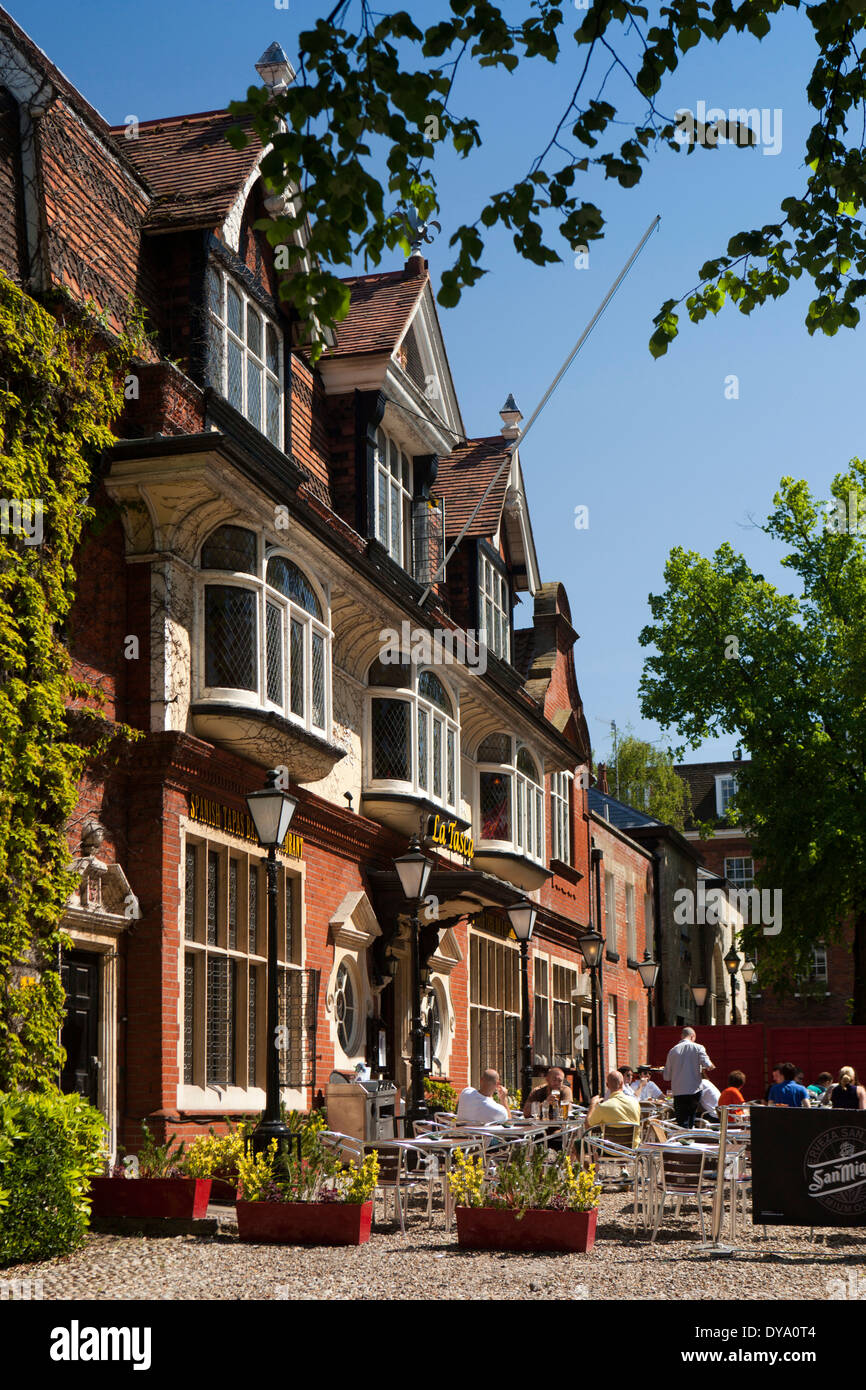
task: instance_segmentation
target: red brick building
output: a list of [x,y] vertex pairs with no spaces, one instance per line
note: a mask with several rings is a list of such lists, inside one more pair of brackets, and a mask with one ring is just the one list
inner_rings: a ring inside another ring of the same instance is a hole
[[[467,439],[424,260],[415,251],[402,270],[351,278],[352,308],[315,370],[279,300],[274,251],[253,224],[274,209],[262,190],[256,141],[238,153],[224,141],[229,119],[219,111],[111,129],[7,16],[0,11],[0,269],[59,314],[95,309],[108,332],[118,330],[136,299],[154,331],[152,352],[129,365],[125,411],[97,480],[98,525],[82,550],[69,642],[75,674],[100,688],[105,715],[141,731],[124,762],[90,772],[68,832],[80,883],[68,907],[66,1085],[93,1096],[120,1141],[135,1145],[142,1118],[186,1135],[262,1109],[265,1096],[265,873],[244,800],[276,766],[298,804],[278,867],[283,1099],[306,1108],[333,1072],[364,1063],[406,1088],[410,1050],[410,922],[392,861],[420,829],[434,864],[420,925],[429,1069],[461,1087],[492,1063],[516,1089],[522,1028],[518,950],[503,910],[527,893],[539,906],[530,962],[533,1049],[538,1065],[582,1063],[587,994],[578,942],[594,917],[590,894],[589,741],[574,666],[575,633],[564,588],[541,580],[517,444],[520,413],[509,397],[499,434]],[[605,968],[605,1004],[616,1001],[616,1055],[647,1054],[641,982],[624,958]],[[648,871],[639,849],[620,856],[640,885],[641,905]],[[532,627],[515,631],[512,613],[519,594],[532,603]],[[637,959],[645,948],[642,910],[635,923]],[[444,548],[461,539],[442,576]]]
[[[755,882],[756,862],[747,826],[729,823],[726,808],[735,794],[738,770],[749,761],[738,757],[728,761],[678,765],[676,770],[690,788],[693,815],[684,833],[702,856],[709,870],[727,880],[732,889],[749,892]],[[853,995],[854,973],[851,948],[852,932],[844,942],[814,945],[808,975],[801,979],[794,990],[784,993],[763,988],[760,979],[760,946],[751,955],[758,967],[756,982],[749,991],[749,1020],[770,1025],[838,1025],[850,1022],[850,1001]],[[713,824],[714,832],[710,839],[700,838],[695,822]],[[744,987],[740,981],[740,1001]]]

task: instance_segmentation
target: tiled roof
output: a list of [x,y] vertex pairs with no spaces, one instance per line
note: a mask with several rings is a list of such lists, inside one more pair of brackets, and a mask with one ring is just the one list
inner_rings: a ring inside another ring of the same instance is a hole
[[216,227],[222,224],[256,163],[262,148],[257,136],[248,131],[249,144],[238,152],[225,140],[226,131],[238,121],[223,110],[142,122],[136,139],[126,139],[125,126],[112,129],[115,142],[133,162],[145,178],[156,196],[144,226],[151,230],[167,230],[174,226]]
[[536,634],[534,628],[514,630],[513,635],[513,654],[512,665],[525,679],[528,675],[532,665],[535,652],[535,642]]
[[[440,459],[437,480],[432,490],[435,496],[444,498],[446,532],[449,537],[456,536],[468,520],[482,495],[506,457],[509,442],[499,435],[469,441],[456,447],[449,456]],[[498,528],[511,468],[505,467],[466,534],[470,536],[492,535]]]
[[343,281],[350,289],[351,300],[348,317],[336,326],[337,345],[325,355],[325,359],[367,353],[393,352],[428,281],[427,274],[405,276],[402,271],[348,277]]
[[596,788],[590,788],[588,792],[589,809],[619,829],[626,829],[641,826],[661,824],[658,820],[618,800],[613,796],[601,792]]
[[718,816],[716,797],[716,775],[735,775],[749,761],[745,759],[725,761],[676,765],[674,770],[688,785],[691,791],[692,809],[692,816],[689,822],[690,829],[696,821],[726,823],[725,819]]

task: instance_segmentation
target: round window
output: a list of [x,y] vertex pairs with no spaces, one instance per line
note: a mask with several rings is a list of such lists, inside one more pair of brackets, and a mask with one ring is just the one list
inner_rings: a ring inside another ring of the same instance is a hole
[[339,1043],[344,1052],[349,1053],[354,1039],[357,1008],[355,990],[351,974],[345,962],[338,967],[334,993],[334,1003]]

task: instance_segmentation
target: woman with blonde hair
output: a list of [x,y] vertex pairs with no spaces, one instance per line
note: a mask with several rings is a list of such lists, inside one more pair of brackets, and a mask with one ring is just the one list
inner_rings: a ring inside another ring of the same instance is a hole
[[839,1071],[838,1084],[832,1088],[830,1099],[833,1108],[866,1110],[866,1088],[858,1083],[857,1077],[853,1068],[845,1066]]

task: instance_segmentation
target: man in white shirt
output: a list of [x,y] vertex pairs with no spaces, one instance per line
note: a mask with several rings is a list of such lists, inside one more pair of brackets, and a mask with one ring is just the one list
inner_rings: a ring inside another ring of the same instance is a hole
[[708,1079],[707,1070],[705,1067],[702,1071],[702,1077],[699,1095],[699,1112],[713,1120],[718,1120],[718,1114],[717,1107],[720,1096],[720,1090]]
[[[478,1090],[469,1086],[460,1093],[456,1114],[458,1123],[476,1126],[500,1123],[509,1119],[508,1098],[506,1089],[501,1085],[498,1072],[493,1069],[486,1069],[482,1075]],[[492,1097],[498,1096],[498,1101]]]
[[681,1034],[681,1041],[668,1052],[663,1075],[671,1084],[676,1122],[683,1128],[692,1128],[698,1110],[703,1070],[714,1070],[713,1065],[704,1048],[696,1042],[694,1028],[684,1027]]
[[663,1093],[651,1078],[651,1070],[649,1066],[639,1066],[637,1070],[635,1080],[630,1088],[633,1095],[640,1101],[658,1100],[663,1099]]

